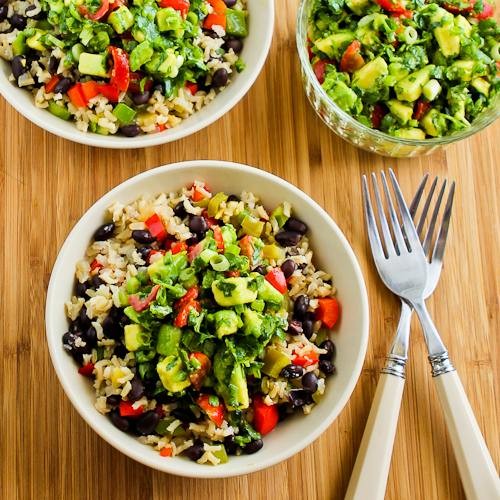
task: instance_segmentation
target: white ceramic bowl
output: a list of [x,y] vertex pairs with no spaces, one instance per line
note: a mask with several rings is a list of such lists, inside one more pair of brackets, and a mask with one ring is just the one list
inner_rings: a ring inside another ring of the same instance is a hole
[[[192,161],[163,166],[140,174],[119,185],[100,199],[86,212],[73,229],[62,246],[52,272],[46,300],[46,323],[47,339],[53,364],[64,390],[79,413],[96,432],[117,449],[135,460],[159,470],[183,476],[198,477],[226,477],[249,473],[271,466],[295,454],[314,441],[334,420],[348,401],[358,379],[366,351],[368,335],[368,302],[362,274],[351,247],[338,227],[320,206],[300,190],[280,178],[260,170],[240,164],[217,161]],[[106,209],[116,200],[126,204],[146,193],[154,194],[164,191],[175,191],[197,179],[206,181],[214,192],[240,193],[243,189],[258,194],[266,207],[272,208],[285,200],[291,202],[295,214],[308,224],[315,262],[322,268],[332,273],[342,307],[341,321],[332,336],[337,348],[337,373],[329,379],[324,397],[308,416],[298,414],[280,423],[275,430],[264,438],[264,447],[256,454],[231,457],[228,463],[217,466],[200,465],[184,457],[164,458],[151,447],[140,443],[137,439],[118,430],[108,418],[98,413],[94,406],[94,392],[88,379],[78,374],[76,362],[63,350],[61,337],[69,326],[64,313],[64,303],[73,293],[75,264],[83,256],[95,230],[103,221]]]
[[245,41],[241,56],[246,65],[245,69],[233,77],[233,81],[209,104],[183,121],[176,127],[159,133],[142,135],[132,138],[116,135],[105,136],[89,132],[85,133],[78,130],[72,121],[67,122],[56,117],[44,109],[37,108],[30,92],[19,88],[7,80],[11,72],[9,64],[0,58],[0,93],[14,108],[28,119],[43,129],[66,139],[86,145],[108,148],[120,149],[149,147],[174,141],[188,136],[206,127],[224,115],[240,101],[254,83],[262,68],[269,52],[274,26],[274,2],[269,0],[248,0],[249,22],[249,34]]

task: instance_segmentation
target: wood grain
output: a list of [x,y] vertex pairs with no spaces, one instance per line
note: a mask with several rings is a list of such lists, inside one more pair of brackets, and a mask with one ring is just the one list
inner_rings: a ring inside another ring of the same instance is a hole
[[[322,125],[308,104],[302,90],[294,44],[295,2],[276,0],[278,15],[274,43],[264,71],[245,99],[225,117],[207,129],[183,141],[139,151],[107,151],[74,144],[58,138],[29,123],[0,98],[0,230],[3,235],[0,269],[0,345],[1,349],[0,394],[2,409],[0,445],[0,498],[5,499],[91,499],[102,498],[151,499],[340,499],[345,492],[385,354],[398,321],[398,301],[382,287],[371,261],[362,218],[360,174],[393,165],[407,196],[411,195],[425,171],[457,180],[457,195],[442,281],[429,304],[462,379],[497,468],[500,462],[498,370],[499,292],[499,122],[476,137],[429,157],[409,160],[391,160],[365,153],[342,141]],[[248,163],[278,174],[306,191],[330,213],[349,239],[360,261],[369,291],[371,315],[370,341],[362,375],[350,401],[335,423],[311,446],[293,458],[266,471],[228,480],[189,480],[153,471],[121,455],[95,434],[76,413],[60,387],[50,363],[44,332],[45,291],[58,249],[74,223],[95,200],[124,179],[163,163],[198,158],[217,158]],[[463,493],[430,373],[419,325],[413,324],[410,365],[387,491],[387,499],[462,499]]]

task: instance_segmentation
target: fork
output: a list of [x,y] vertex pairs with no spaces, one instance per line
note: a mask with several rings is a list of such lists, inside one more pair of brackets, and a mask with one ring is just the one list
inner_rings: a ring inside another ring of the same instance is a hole
[[[383,498],[386,487],[403,391],[408,350],[412,309],[405,300],[401,300],[401,315],[394,339],[379,381],[346,494],[346,499],[361,498]],[[447,184],[446,179],[442,185],[433,210],[428,230],[424,240],[424,251],[427,255],[430,246],[431,236],[435,226]],[[421,233],[432,202],[438,179],[436,176],[431,186],[420,215],[417,232]],[[410,214],[414,219],[429,176],[425,174],[410,205]],[[426,298],[433,292],[437,284],[442,266],[440,265],[432,276],[429,275],[425,293]],[[445,214],[450,214],[454,195],[454,183],[451,184],[446,205]],[[449,224],[443,224],[443,245],[445,245]]]
[[[457,461],[465,492],[469,499],[500,499],[500,481],[492,460],[457,373],[451,362],[447,351],[425,306],[426,286],[440,271],[451,210],[451,205],[445,213],[430,259],[430,263],[427,262],[424,251],[393,171],[389,169],[389,174],[401,220],[399,221],[389,190],[385,174],[381,173],[382,184],[389,214],[391,230],[385,214],[375,175],[371,175],[384,247],[380,238],[365,175],[363,180],[364,205],[368,228],[368,234],[375,265],[384,284],[393,292],[415,309],[421,324],[429,354],[429,358],[439,397],[441,401],[452,445]],[[432,226],[429,238],[425,237],[424,246],[430,247],[433,228]]]

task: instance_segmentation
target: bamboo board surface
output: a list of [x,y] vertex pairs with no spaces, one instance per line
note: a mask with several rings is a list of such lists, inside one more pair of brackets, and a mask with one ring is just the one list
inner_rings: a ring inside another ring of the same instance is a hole
[[[406,196],[410,197],[425,172],[456,179],[458,188],[442,280],[429,305],[458,370],[497,468],[500,464],[498,368],[499,294],[499,176],[498,169],[500,122],[475,137],[429,157],[409,160],[392,160],[368,154],[342,141],[322,124],[311,109],[302,90],[294,44],[295,2],[276,0],[277,18],[274,41],[265,69],[247,96],[226,117],[190,138],[175,143],[143,150],[112,151],[80,146],[48,134],[19,115],[0,97],[0,234],[4,234],[0,264],[0,394],[2,409],[0,444],[0,498],[5,499],[274,499],[341,499],[345,493],[378,378],[399,317],[398,301],[382,287],[371,260],[362,217],[360,174],[393,165]],[[331,214],[351,243],[360,262],[368,288],[371,319],[369,344],[363,371],[348,405],[321,438],[296,456],[265,471],[226,480],[191,480],[156,472],[122,455],[91,431],[66,398],[52,368],[45,339],[44,322],[45,295],[51,269],[62,242],[76,221],[97,198],[130,176],[167,162],[214,157],[251,164],[283,177],[311,195]],[[414,321],[407,380],[387,490],[386,499],[462,499],[464,495],[430,373],[420,329]]]

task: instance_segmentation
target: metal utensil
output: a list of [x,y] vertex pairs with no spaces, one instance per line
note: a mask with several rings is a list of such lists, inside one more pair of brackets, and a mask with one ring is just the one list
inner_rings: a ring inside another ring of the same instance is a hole
[[[371,174],[383,240],[382,244],[365,176],[363,180],[363,190],[369,239],[375,264],[382,280],[387,287],[415,309],[422,325],[427,346],[433,374],[445,414],[445,418],[467,497],[481,499],[500,498],[500,482],[488,450],[458,376],[428,312],[424,300],[428,291],[427,283],[431,284],[439,278],[451,211],[451,202],[447,205],[429,261],[425,257],[424,248],[429,252],[436,221],[430,224],[423,246],[419,243],[417,230],[414,226],[393,172],[389,170],[390,177],[402,225],[398,218],[384,173],[380,174],[391,225],[390,230],[383,206],[375,175]],[[393,382],[398,377],[391,377],[392,392],[402,390],[402,384]],[[390,416],[397,419],[398,405],[395,412],[392,403]],[[374,498],[372,488],[369,498]]]
[[[401,315],[395,336],[385,365],[381,373],[368,419],[346,494],[346,499],[361,498],[383,498],[386,488],[396,430],[405,380],[405,368],[407,360],[412,309],[405,300],[401,300]],[[446,179],[443,183],[433,209],[428,231],[423,241],[427,243],[426,254],[430,245],[429,235],[435,226],[447,184]],[[431,205],[437,184],[437,176],[431,186],[419,218],[417,232],[421,233]],[[425,174],[410,205],[410,214],[414,220],[429,174]],[[441,265],[431,278],[429,274],[425,294],[426,298],[433,292],[437,284],[441,269]],[[445,212],[450,214],[454,193],[454,182],[449,192]],[[449,225],[447,223],[442,237],[445,244]]]

